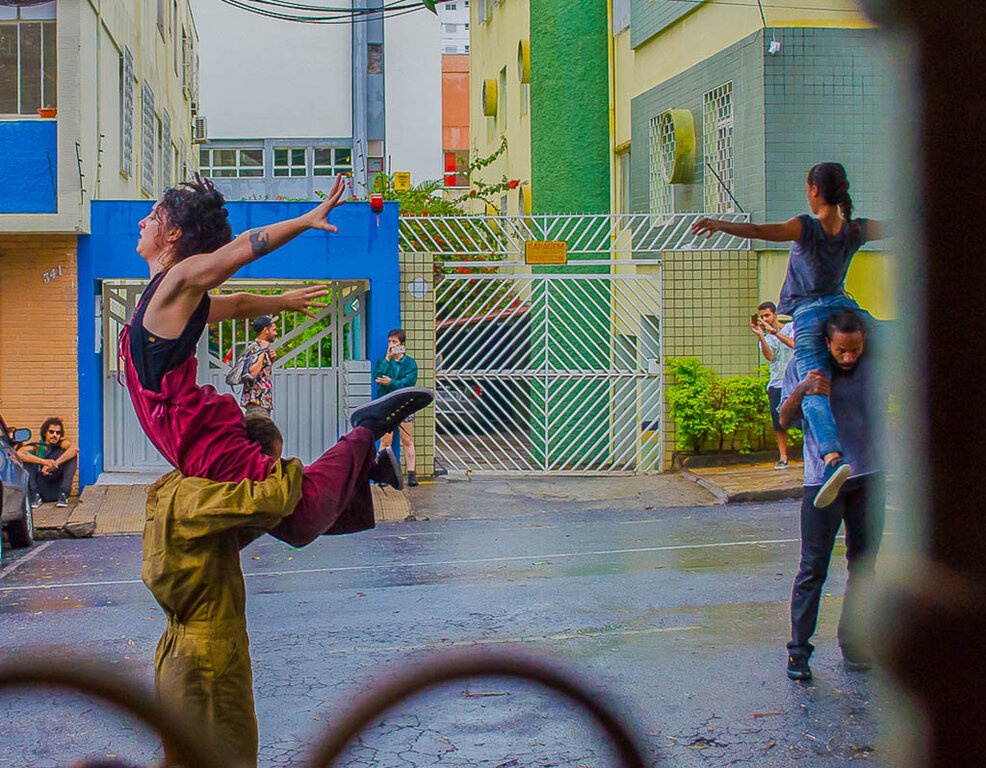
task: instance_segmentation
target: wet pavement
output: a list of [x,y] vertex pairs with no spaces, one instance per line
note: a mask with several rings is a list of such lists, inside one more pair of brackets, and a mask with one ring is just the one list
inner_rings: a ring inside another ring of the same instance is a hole
[[[886,715],[876,676],[845,672],[834,636],[844,583],[844,551],[840,540],[822,607],[812,685],[793,684],[784,677],[787,604],[798,558],[797,503],[663,508],[636,492],[578,501],[560,492],[507,494],[488,487],[482,503],[456,514],[440,486],[422,487],[415,510],[444,509],[427,521],[382,524],[372,533],[322,539],[301,551],[264,537],[243,552],[260,732],[260,766],[302,766],[311,747],[361,693],[449,648],[519,650],[543,656],[609,700],[644,744],[651,764],[672,766],[769,765],[830,766],[857,760],[882,765],[878,723]],[[154,648],[165,622],[141,581],[139,536],[43,542],[27,552],[5,549],[0,581],[0,635],[4,654],[20,650],[53,657],[73,655],[109,664],[151,685]],[[380,717],[349,751],[346,766],[482,766],[506,768],[615,765],[601,735],[569,704],[526,684],[504,679],[476,679],[423,694]],[[0,766],[62,766],[81,756],[111,754],[147,764],[159,753],[155,738],[134,721],[75,693],[45,691],[0,696],[4,730]]]

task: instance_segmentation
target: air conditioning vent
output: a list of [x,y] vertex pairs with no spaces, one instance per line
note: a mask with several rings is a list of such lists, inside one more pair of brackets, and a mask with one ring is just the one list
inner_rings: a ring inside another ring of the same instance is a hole
[[192,139],[194,143],[201,143],[207,141],[207,121],[205,116],[198,115],[193,118],[192,131]]

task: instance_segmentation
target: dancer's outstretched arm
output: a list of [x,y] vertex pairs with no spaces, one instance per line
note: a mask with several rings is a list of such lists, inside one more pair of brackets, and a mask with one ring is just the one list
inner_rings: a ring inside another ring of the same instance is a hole
[[208,322],[213,323],[229,319],[246,319],[258,317],[262,315],[275,315],[282,311],[297,311],[314,318],[326,305],[318,300],[331,294],[327,285],[314,285],[276,295],[265,296],[246,293],[238,293],[223,295],[214,295],[210,297],[210,310]]
[[242,233],[231,242],[211,253],[192,256],[180,262],[171,269],[171,290],[200,295],[221,285],[241,268],[281,246],[308,229],[319,229],[337,233],[337,227],[328,223],[327,218],[333,208],[341,204],[345,186],[340,175],[327,199],[305,215]]

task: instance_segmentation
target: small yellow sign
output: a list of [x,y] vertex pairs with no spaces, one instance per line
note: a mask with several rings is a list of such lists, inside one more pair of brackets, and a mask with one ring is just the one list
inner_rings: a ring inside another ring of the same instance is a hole
[[550,265],[567,264],[567,243],[563,241],[530,241],[525,241],[525,260],[527,264],[538,265]]
[[405,191],[411,189],[411,176],[410,172],[398,172],[400,171],[394,173],[393,184],[396,191]]

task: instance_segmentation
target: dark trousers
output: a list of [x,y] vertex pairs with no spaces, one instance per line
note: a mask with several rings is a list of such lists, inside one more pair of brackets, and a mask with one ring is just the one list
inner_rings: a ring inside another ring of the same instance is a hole
[[69,495],[74,477],[76,473],[78,462],[76,457],[62,464],[50,474],[42,474],[42,465],[29,463],[25,465],[29,474],[29,488],[31,496],[40,495],[44,502],[55,502],[60,494]]
[[794,583],[791,604],[792,635],[788,645],[789,653],[810,656],[815,647],[809,642],[816,629],[820,601],[836,536],[844,520],[845,526],[848,579],[838,631],[839,646],[857,658],[862,655],[854,646],[859,646],[852,637],[847,617],[852,615],[858,580],[871,573],[882,533],[885,490],[885,478],[881,473],[848,480],[833,504],[821,510],[812,504],[819,486],[805,486],[800,516],[801,530],[801,559],[799,572]]

